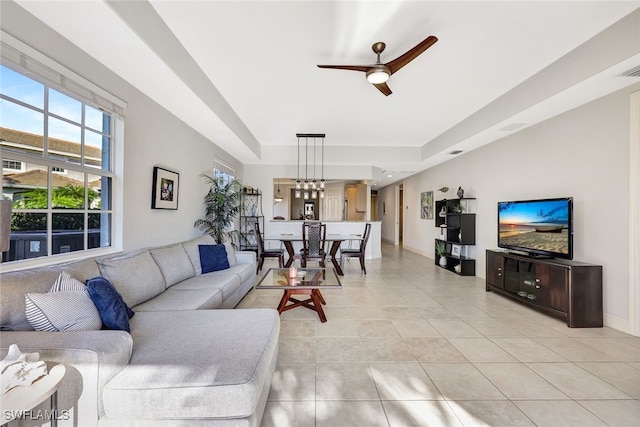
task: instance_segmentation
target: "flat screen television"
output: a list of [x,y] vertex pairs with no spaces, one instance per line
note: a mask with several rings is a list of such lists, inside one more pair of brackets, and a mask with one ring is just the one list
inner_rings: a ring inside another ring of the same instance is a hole
[[573,259],[573,198],[559,198],[502,202],[498,202],[498,247],[523,252],[532,257],[544,257]]

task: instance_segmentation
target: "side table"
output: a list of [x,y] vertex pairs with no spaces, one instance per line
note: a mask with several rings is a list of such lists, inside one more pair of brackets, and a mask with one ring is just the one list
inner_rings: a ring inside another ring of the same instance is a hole
[[29,386],[19,386],[12,389],[0,397],[1,401],[0,405],[2,418],[0,421],[3,425],[9,422],[22,412],[32,409],[40,404],[50,397],[51,405],[51,427],[57,427],[57,392],[61,382],[66,372],[65,366],[61,364],[57,364],[50,369],[48,374],[35,382]]

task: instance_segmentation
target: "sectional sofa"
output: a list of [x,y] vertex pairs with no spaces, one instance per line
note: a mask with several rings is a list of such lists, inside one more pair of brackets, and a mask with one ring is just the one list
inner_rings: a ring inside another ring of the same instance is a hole
[[[210,246],[215,242],[207,235],[193,240],[168,246],[145,249],[104,258],[93,258],[71,263],[0,274],[0,356],[4,357],[11,344],[17,344],[23,352],[39,352],[42,360],[66,364],[67,370],[58,395],[59,426],[259,426],[261,421],[278,355],[279,318],[276,309],[233,309],[256,282],[256,261],[254,252],[236,252],[226,245],[229,268],[201,274],[199,245]],[[82,283],[99,275],[109,280],[135,314],[129,320],[130,333],[122,330],[98,330],[54,332],[35,331],[25,316],[25,294],[46,294],[63,271]],[[21,421],[13,420],[10,425],[20,425]]]

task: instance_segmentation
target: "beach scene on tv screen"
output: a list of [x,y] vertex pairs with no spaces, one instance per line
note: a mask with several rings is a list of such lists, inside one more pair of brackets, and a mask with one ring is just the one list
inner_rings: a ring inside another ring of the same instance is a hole
[[500,245],[565,254],[569,252],[569,217],[568,204],[566,200],[556,200],[552,201],[508,202],[499,204],[499,241]]

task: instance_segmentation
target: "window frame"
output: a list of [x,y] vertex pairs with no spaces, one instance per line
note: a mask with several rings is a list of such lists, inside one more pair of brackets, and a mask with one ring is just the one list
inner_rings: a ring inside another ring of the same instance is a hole
[[[0,63],[14,71],[45,86],[45,103],[48,88],[58,91],[82,103],[82,116],[79,123],[71,122],[76,125],[80,125],[81,141],[81,159],[79,163],[61,160],[46,153],[47,145],[48,124],[50,118],[60,119],[60,116],[48,112],[47,104],[43,110],[2,94],[2,99],[43,113],[44,121],[42,150],[37,153],[22,152],[0,147],[0,160],[22,162],[23,171],[29,163],[45,166],[47,170],[47,179],[48,205],[46,209],[20,209],[19,212],[40,213],[47,213],[47,255],[38,257],[1,263],[2,271],[16,270],[103,255],[122,251],[123,213],[122,215],[123,197],[124,108],[127,104],[109,94],[105,94],[120,102],[113,104],[116,112],[107,110],[98,104],[43,77],[5,57],[3,50]],[[85,164],[84,148],[86,130],[97,132],[92,126],[85,124],[85,105],[99,110],[110,117],[109,165],[99,168]],[[84,214],[83,249],[64,253],[53,254],[53,242],[52,217],[57,214],[79,214]],[[70,171],[83,174],[85,201],[83,209],[61,209],[52,207],[51,193],[54,187],[52,178],[54,174],[66,174]],[[91,214],[108,214],[110,218],[109,237],[109,246],[90,248],[88,237],[88,219]],[[110,178],[110,205],[108,209],[92,209],[88,202],[88,190],[92,176],[105,177]],[[77,76],[72,72],[48,58],[44,57],[45,66],[52,67],[63,76]],[[105,93],[101,88],[85,80],[72,82],[75,86],[82,85],[88,91],[96,91],[104,97]],[[43,61],[43,55],[37,52],[37,57],[34,61]],[[53,168],[62,169],[64,172],[57,172]],[[0,180],[0,190],[4,189]],[[1,40],[4,48],[5,40]]]

